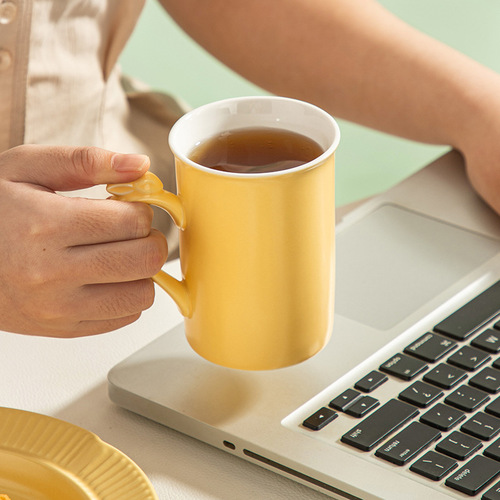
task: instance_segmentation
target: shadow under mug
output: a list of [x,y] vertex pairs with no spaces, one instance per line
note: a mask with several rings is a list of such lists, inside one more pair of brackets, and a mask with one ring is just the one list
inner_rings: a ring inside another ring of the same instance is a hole
[[[169,135],[169,144],[176,162],[177,195],[164,190],[161,181],[150,172],[133,183],[107,186],[114,199],[143,202],[161,207],[169,213],[180,230],[180,262],[183,279],[179,281],[162,271],[152,278],[172,297],[184,317],[186,337],[192,348],[204,358],[222,366],[248,370],[268,370],[294,365],[309,358],[321,350],[329,340],[333,322],[335,255],[334,155],[340,136],[338,125],[330,115],[313,105],[297,100],[279,97],[262,96],[234,98],[208,104],[189,112],[176,122]],[[218,171],[193,162],[188,156],[196,145],[223,132],[245,128],[263,127],[292,131],[310,137],[322,147],[323,154],[308,163],[287,170],[264,173],[237,173]]]

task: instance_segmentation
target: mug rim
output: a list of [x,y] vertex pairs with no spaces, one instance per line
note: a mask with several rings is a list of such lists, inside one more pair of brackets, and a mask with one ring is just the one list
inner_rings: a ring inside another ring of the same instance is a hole
[[[335,152],[339,144],[340,138],[340,130],[337,122],[332,116],[321,108],[313,104],[297,99],[278,96],[246,96],[244,97],[236,97],[214,101],[195,108],[187,112],[176,121],[170,130],[168,140],[169,146],[174,156],[184,163],[189,165],[199,170],[215,175],[234,178],[258,178],[282,176],[309,169],[321,164]],[[306,163],[288,169],[268,172],[254,173],[231,172],[218,170],[204,166],[192,160],[185,154],[178,149],[174,143],[176,134],[186,121],[190,120],[194,116],[205,112],[211,108],[216,108],[220,106],[229,105],[233,103],[246,101],[262,101],[291,102],[302,106],[320,114],[329,121],[333,128],[334,134],[333,140],[328,148],[320,155]]]

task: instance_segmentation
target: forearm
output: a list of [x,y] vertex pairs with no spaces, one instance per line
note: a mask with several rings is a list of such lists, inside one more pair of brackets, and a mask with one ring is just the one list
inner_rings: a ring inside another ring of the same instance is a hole
[[266,0],[238,1],[162,0],[168,10],[186,31],[217,57],[241,74],[261,86],[275,93],[304,99],[322,106],[338,117],[412,139],[431,143],[448,144],[461,149],[475,122],[491,103],[489,95],[496,94],[493,89],[500,88],[500,79],[496,74],[448,47],[420,33],[400,21],[372,0]]

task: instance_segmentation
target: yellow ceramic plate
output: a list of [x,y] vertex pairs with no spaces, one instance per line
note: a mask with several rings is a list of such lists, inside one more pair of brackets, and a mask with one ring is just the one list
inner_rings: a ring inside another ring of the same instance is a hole
[[143,472],[127,456],[103,441],[94,434],[74,425],[48,416],[7,408],[0,408],[0,494],[8,494],[12,500],[158,500],[151,484]]

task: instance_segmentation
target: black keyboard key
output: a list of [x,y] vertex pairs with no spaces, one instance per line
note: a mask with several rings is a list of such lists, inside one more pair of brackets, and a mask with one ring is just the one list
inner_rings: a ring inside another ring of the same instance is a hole
[[399,399],[419,407],[421,408],[425,408],[442,396],[443,392],[433,386],[420,381],[416,381],[409,387],[399,394]]
[[477,455],[446,480],[445,484],[450,487],[471,496],[476,495],[489,484],[494,481],[496,477],[500,474],[500,463],[494,461],[481,455]]
[[363,392],[369,393],[387,381],[387,376],[382,373],[378,371],[374,370],[367,375],[361,379],[355,384],[355,388]]
[[441,479],[450,472],[457,467],[458,463],[454,460],[446,456],[440,454],[433,451],[429,451],[422,457],[413,464],[410,468],[410,470],[430,479],[436,481]]
[[498,397],[488,405],[485,408],[485,412],[493,415],[500,418],[500,397]]
[[482,500],[500,500],[500,481],[493,486],[490,490],[486,491],[482,497]]
[[469,346],[463,346],[461,349],[448,358],[447,362],[462,369],[470,371],[474,371],[489,360],[490,356],[486,353],[477,349],[473,348]]
[[463,385],[456,389],[445,399],[445,403],[449,404],[449,405],[464,411],[471,412],[489,400],[489,396],[481,390],[465,385]]
[[399,466],[403,465],[413,458],[441,436],[440,432],[419,422],[413,422],[401,431],[376,451],[375,455]]
[[336,418],[337,418],[338,414],[330,408],[323,407],[319,410],[310,416],[303,422],[303,426],[312,430],[316,431],[320,430]]
[[500,371],[490,367],[485,368],[469,380],[469,384],[474,387],[481,389],[489,393],[495,394],[500,391]]
[[443,431],[447,431],[466,418],[465,414],[461,411],[441,403],[438,403],[420,417],[420,421],[431,426]]
[[472,346],[473,346],[494,354],[500,352],[500,334],[492,329],[487,329],[470,342]]
[[461,430],[465,433],[469,434],[482,440],[489,440],[496,436],[500,431],[500,419],[482,412],[479,412],[462,425]]
[[429,332],[425,334],[416,341],[405,348],[403,352],[410,354],[428,362],[435,362],[456,347],[456,342],[437,334]]
[[500,281],[499,281],[466,304],[437,325],[433,328],[436,332],[444,334],[458,340],[463,340],[469,336],[481,326],[499,313],[500,309]]
[[436,450],[439,452],[456,459],[461,460],[465,459],[482,447],[481,441],[473,437],[461,433],[455,430],[436,445]]
[[370,396],[363,396],[357,400],[345,409],[345,413],[352,416],[359,418],[365,416],[369,412],[378,406],[380,403],[378,400]]
[[449,389],[453,387],[461,381],[466,378],[466,373],[464,370],[442,363],[435,367],[430,371],[424,375],[423,380],[444,389]]
[[412,406],[406,403],[392,399],[363,420],[354,427],[348,432],[342,436],[341,441],[349,445],[364,451],[369,451],[376,446],[391,433],[395,431],[412,418],[418,414],[418,411]]
[[389,374],[404,380],[411,380],[423,371],[427,369],[427,365],[425,362],[403,354],[398,354],[392,357],[378,368],[383,372]]
[[360,392],[356,391],[353,389],[349,388],[341,394],[335,398],[329,403],[329,407],[339,411],[343,411],[354,401],[360,396]]
[[483,453],[486,456],[495,460],[500,461],[500,438],[486,448]]

